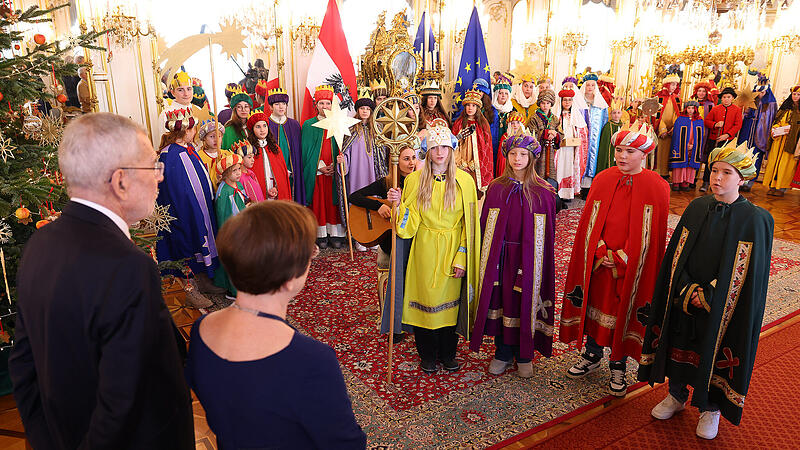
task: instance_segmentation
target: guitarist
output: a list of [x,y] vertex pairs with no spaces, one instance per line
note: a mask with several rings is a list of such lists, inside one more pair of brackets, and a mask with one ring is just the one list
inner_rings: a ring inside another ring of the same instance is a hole
[[[382,203],[373,197],[386,199],[388,190],[392,187],[391,175],[378,179],[374,182],[352,193],[349,200],[352,205],[375,211],[382,217],[389,220],[391,216],[390,205]],[[391,233],[387,232],[380,241],[377,260],[378,274],[378,294],[382,309],[380,333],[386,335],[389,331],[389,320],[388,316],[390,295],[386,295],[388,289],[384,290],[384,286],[391,287],[388,283],[390,267],[391,241]],[[405,337],[401,330],[411,331],[412,327],[401,327],[403,299],[403,287],[411,240],[398,238],[396,250],[396,269],[397,289],[395,299],[395,320],[394,329],[400,331],[394,334],[394,343],[401,342]],[[415,171],[417,163],[416,151],[409,146],[401,150],[398,167],[398,187],[403,188],[405,177]],[[352,228],[359,224],[351,223]]]

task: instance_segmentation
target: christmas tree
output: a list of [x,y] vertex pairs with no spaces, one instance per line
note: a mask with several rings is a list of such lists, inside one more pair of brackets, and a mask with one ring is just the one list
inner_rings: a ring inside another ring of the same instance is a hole
[[35,23],[50,22],[51,12],[70,5],[66,4],[50,9],[29,8],[25,11],[13,11],[3,1],[0,10],[0,159],[0,254],[3,258],[0,303],[0,348],[10,344],[14,320],[14,306],[16,271],[23,247],[34,231],[58,217],[61,209],[68,199],[58,170],[57,151],[66,118],[61,105],[67,101],[61,81],[65,75],[76,75],[79,65],[65,63],[64,56],[75,48],[103,50],[94,43],[104,33],[94,31],[64,40],[49,42],[40,33],[25,42]]

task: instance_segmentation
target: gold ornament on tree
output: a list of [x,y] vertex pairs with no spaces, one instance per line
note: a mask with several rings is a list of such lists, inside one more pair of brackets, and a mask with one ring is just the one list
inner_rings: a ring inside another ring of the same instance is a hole
[[177,219],[169,214],[169,205],[164,205],[164,206],[156,204],[151,215],[142,220],[135,228],[142,230],[157,232],[163,231],[171,233],[170,222],[177,220]]
[[57,147],[61,140],[63,133],[64,126],[62,120],[47,114],[43,120],[39,131],[35,136],[39,141],[42,146],[46,146]]
[[0,131],[0,157],[2,157],[3,162],[7,162],[8,158],[15,158],[14,153],[16,146],[14,146],[10,138],[6,138]]

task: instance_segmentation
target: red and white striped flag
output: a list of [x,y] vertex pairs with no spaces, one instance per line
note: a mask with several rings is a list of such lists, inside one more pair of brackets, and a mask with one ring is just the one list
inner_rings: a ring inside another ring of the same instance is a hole
[[339,98],[341,108],[349,110],[351,116],[355,114],[354,105],[357,94],[356,75],[347,44],[336,0],[329,0],[308,72],[301,117],[301,123],[315,116],[317,113],[313,98],[316,87],[322,85],[330,85]]

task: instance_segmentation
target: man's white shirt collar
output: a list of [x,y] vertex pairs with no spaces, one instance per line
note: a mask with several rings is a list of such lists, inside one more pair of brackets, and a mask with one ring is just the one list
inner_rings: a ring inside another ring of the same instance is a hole
[[79,203],[96,210],[105,215],[115,223],[129,240],[131,237],[129,227],[121,217],[107,208],[101,205],[91,201],[76,197],[73,197],[69,200]]

